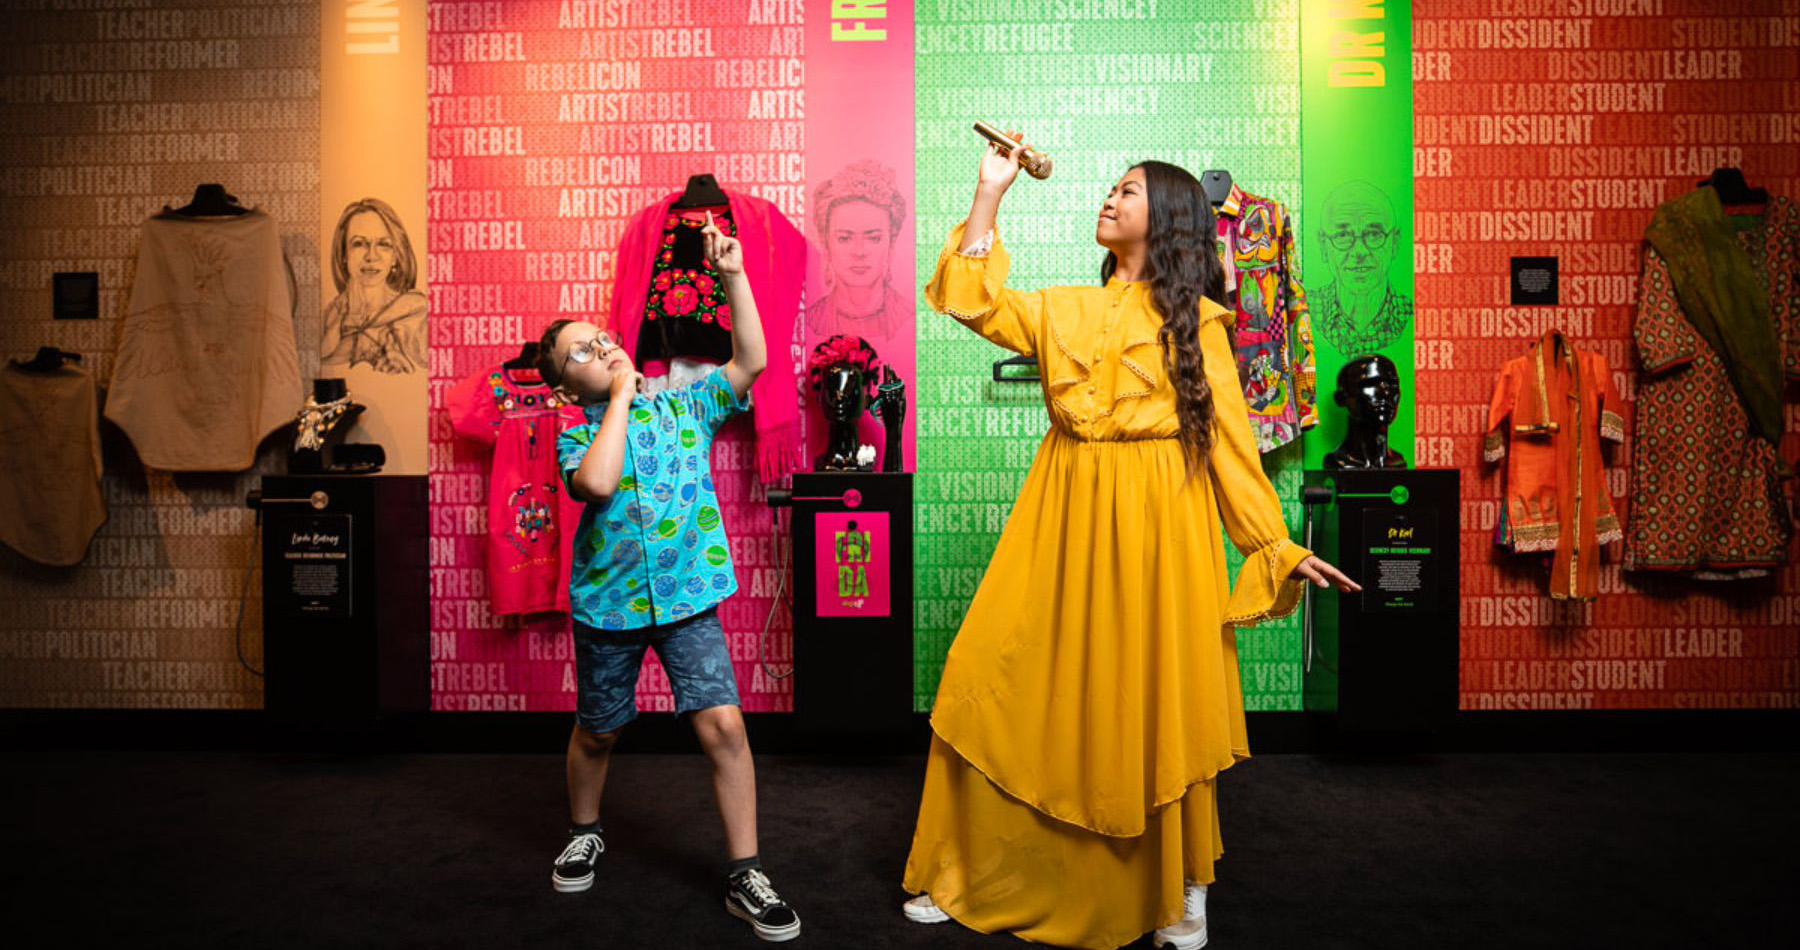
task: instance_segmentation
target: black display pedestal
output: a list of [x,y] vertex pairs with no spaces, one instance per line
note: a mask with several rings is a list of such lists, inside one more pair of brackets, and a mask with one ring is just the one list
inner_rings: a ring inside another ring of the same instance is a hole
[[429,655],[428,496],[425,476],[265,476],[261,489],[265,708],[277,720],[296,723],[343,724],[373,721],[381,713],[426,711],[430,702]]
[[794,578],[794,710],[796,730],[814,733],[888,735],[906,732],[911,723],[913,682],[913,636],[912,477],[910,473],[798,473],[793,478],[792,531]]
[[1314,549],[1319,556],[1339,566],[1363,587],[1362,593],[1340,593],[1311,587],[1311,658],[1303,657],[1305,709],[1330,715],[1328,722],[1340,732],[1428,733],[1446,726],[1457,709],[1459,690],[1460,485],[1457,470],[1355,469],[1305,472],[1307,487],[1330,486],[1334,500],[1313,508]]

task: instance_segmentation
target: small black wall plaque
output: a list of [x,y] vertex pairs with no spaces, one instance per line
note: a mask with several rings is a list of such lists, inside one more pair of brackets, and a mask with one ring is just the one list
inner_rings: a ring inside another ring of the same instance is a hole
[[97,319],[99,315],[98,302],[98,272],[55,272],[53,276],[53,319]]
[[1511,305],[1558,305],[1558,258],[1553,256],[1543,257],[1511,257],[1510,300]]

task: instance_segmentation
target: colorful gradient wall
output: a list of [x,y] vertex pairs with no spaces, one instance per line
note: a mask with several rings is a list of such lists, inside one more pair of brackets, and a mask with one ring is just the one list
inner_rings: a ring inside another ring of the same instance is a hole
[[[610,307],[617,248],[631,215],[684,185],[691,174],[712,173],[723,187],[768,199],[809,239],[805,299],[790,335],[769,339],[771,358],[800,368],[809,349],[832,332],[863,334],[902,377],[912,379],[912,22],[900,5],[881,16],[833,8],[829,2],[503,4],[438,0],[430,5],[431,405],[433,705],[444,710],[572,710],[573,667],[567,617],[501,618],[489,611],[482,563],[487,452],[453,437],[441,397],[457,381],[511,358],[556,318],[595,319]],[[753,431],[748,416],[728,423],[715,444],[714,472],[741,590],[720,607],[746,711],[777,711],[791,708],[789,586],[783,594],[785,533],[778,530],[754,473]],[[826,248],[823,231],[845,190],[877,199],[896,228],[870,252]],[[863,274],[876,274],[902,302],[881,326],[840,317],[833,293]],[[639,681],[640,702],[649,711],[674,708],[668,681],[652,658]],[[880,426],[864,426],[864,439],[881,446]]]
[[[433,689],[438,710],[568,710],[573,703],[567,620],[507,621],[488,611],[481,556],[487,455],[452,438],[441,399],[449,385],[511,356],[550,319],[605,311],[625,219],[699,170],[774,201],[814,244],[805,291],[815,305],[844,273],[819,246],[816,189],[865,157],[889,170],[907,214],[883,261],[891,287],[910,304],[905,331],[878,344],[911,384],[906,466],[918,471],[915,707],[929,708],[942,662],[1047,422],[1036,386],[991,383],[990,365],[1007,354],[924,308],[917,292],[973,191],[976,117],[1022,127],[1058,159],[1053,179],[1020,181],[1002,213],[1020,287],[1096,280],[1090,218],[1116,175],[1140,157],[1226,170],[1251,189],[1288,202],[1303,235],[1320,212],[1301,201],[1301,0],[1085,3],[972,0],[896,3],[833,27],[831,0],[596,4],[430,1],[427,57],[430,319],[429,473],[432,481]],[[1477,449],[1495,372],[1552,323],[1606,355],[1628,400],[1635,380],[1629,339],[1641,230],[1653,206],[1727,163],[1777,194],[1800,195],[1800,18],[1790,0],[1424,0],[1378,7],[1412,19],[1414,256],[1415,315],[1410,394],[1417,464],[1463,470],[1463,706],[1472,709],[1729,707],[1800,705],[1800,567],[1759,588],[1725,590],[1625,577],[1609,559],[1597,604],[1555,607],[1531,562],[1495,552],[1490,542],[1501,483]],[[40,1],[0,14],[0,117],[14,133],[0,144],[0,296],[6,357],[53,345],[81,351],[105,381],[143,217],[215,180],[279,218],[299,288],[296,338],[319,339],[320,4],[189,0],[168,11],[133,3]],[[242,647],[259,663],[259,578],[248,570],[252,514],[240,502],[256,475],[178,476],[143,469],[125,440],[104,429],[110,521],[80,568],[48,570],[1,553],[0,667],[0,707],[258,706],[261,686],[235,659],[238,598],[249,580]],[[790,709],[791,683],[764,673],[759,636],[783,578],[782,545],[752,474],[747,421],[726,431],[714,456],[743,590],[722,611],[748,710]],[[1253,710],[1299,707],[1298,620],[1240,634],[1246,701]],[[1505,301],[1508,257],[1548,254],[1562,258],[1562,307],[1513,309]],[[48,275],[67,269],[101,273],[101,321],[49,321]],[[1302,453],[1292,446],[1265,459],[1282,497],[1297,497]],[[766,654],[778,672],[790,660],[788,611],[774,609]],[[1607,484],[1627,517],[1629,443],[1614,450]],[[668,686],[652,662],[639,684],[647,709],[669,708]],[[803,321],[773,352],[796,363],[820,333]],[[1800,458],[1800,416],[1789,407],[1785,458]],[[1323,270],[1303,241],[1302,279],[1312,288]],[[279,468],[279,444],[270,442],[255,471]],[[302,372],[311,377],[318,354],[302,345]]]

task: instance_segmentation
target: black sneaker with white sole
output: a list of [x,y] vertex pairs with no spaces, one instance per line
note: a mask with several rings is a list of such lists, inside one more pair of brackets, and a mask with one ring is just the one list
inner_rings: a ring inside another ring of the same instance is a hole
[[725,904],[727,911],[751,924],[757,937],[766,941],[777,942],[790,940],[799,936],[801,926],[797,914],[783,901],[772,887],[766,874],[758,867],[732,873],[729,878]]
[[553,888],[558,892],[569,893],[585,891],[592,886],[594,879],[594,868],[600,854],[604,852],[604,844],[599,835],[594,833],[572,835],[565,848],[555,862],[552,877]]

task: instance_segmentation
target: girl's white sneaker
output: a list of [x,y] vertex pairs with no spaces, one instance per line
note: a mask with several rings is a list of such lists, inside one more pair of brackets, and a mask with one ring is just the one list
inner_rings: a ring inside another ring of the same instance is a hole
[[911,899],[905,902],[902,907],[903,912],[907,919],[919,923],[939,923],[949,920],[949,915],[936,906],[929,895],[925,894]]
[[1207,944],[1207,934],[1205,908],[1206,886],[1189,883],[1184,888],[1184,919],[1178,923],[1156,930],[1151,937],[1155,947],[1171,946],[1179,950],[1198,950]]
[[1172,947],[1176,950],[1198,950],[1207,944],[1207,931],[1206,918],[1202,917],[1184,920],[1168,927],[1161,928],[1153,932],[1152,939],[1153,945],[1160,948],[1165,946]]

